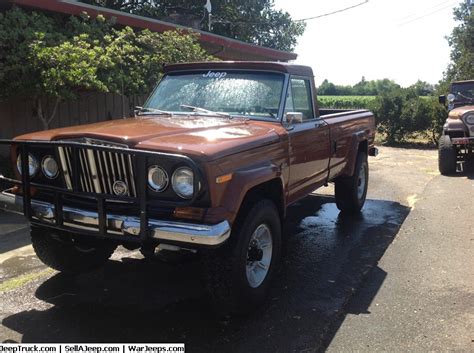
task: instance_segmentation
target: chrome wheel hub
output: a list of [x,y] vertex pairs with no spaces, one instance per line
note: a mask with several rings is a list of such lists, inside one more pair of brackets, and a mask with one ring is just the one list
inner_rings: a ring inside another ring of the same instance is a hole
[[246,274],[249,285],[253,288],[257,288],[262,284],[268,273],[272,258],[272,235],[269,227],[265,224],[261,224],[256,228],[251,237],[248,248],[247,255]]

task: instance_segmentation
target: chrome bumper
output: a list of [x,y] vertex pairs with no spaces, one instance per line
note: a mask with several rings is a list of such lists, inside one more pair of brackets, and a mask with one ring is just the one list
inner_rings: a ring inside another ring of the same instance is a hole
[[[226,221],[213,225],[193,224],[178,222],[149,219],[149,229],[150,237],[157,240],[170,241],[186,244],[192,244],[210,246],[216,246],[222,244],[229,238],[231,229],[229,223]],[[73,228],[91,230],[98,230],[99,224],[99,216],[97,212],[89,211],[68,207],[63,207],[63,213],[64,225]],[[140,232],[140,219],[137,217],[131,217],[108,214],[106,223],[108,232],[114,234],[139,236]],[[54,204],[33,200],[31,201],[32,217],[44,222],[54,225],[55,221],[55,208]],[[0,209],[12,212],[23,214],[23,197],[5,192],[0,192]]]
[[457,145],[467,145],[474,144],[474,137],[462,137],[458,138],[451,138],[451,140],[452,144]]

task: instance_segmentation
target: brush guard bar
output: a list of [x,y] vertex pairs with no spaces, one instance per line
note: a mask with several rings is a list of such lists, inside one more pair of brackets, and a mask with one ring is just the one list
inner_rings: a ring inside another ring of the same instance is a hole
[[[199,189],[204,179],[200,168],[192,159],[182,155],[115,147],[85,144],[73,142],[0,140],[0,145],[8,145],[17,147],[21,156],[21,181],[0,175],[0,181],[21,188],[21,196],[7,191],[0,192],[0,204],[3,209],[24,214],[31,224],[69,232],[80,233],[122,241],[145,243],[152,241],[188,246],[192,245],[217,246],[225,242],[230,236],[230,224],[226,221],[212,225],[170,221],[150,218],[150,205],[165,207],[183,207],[192,205],[205,188]],[[79,183],[79,153],[81,149],[120,153],[131,156],[134,160],[137,195],[132,197],[81,191]],[[147,189],[147,174],[149,158],[163,157],[171,158],[191,168],[195,172],[194,185],[195,194],[188,200],[169,201],[150,199]],[[32,179],[29,174],[28,157],[34,147],[67,147],[72,149],[72,189],[36,183]],[[125,216],[108,213],[105,205],[108,200],[132,203],[139,208],[139,216]],[[97,212],[63,205],[65,195],[94,199],[97,203]],[[48,202],[32,199],[31,189],[50,192],[53,196],[54,202]]]

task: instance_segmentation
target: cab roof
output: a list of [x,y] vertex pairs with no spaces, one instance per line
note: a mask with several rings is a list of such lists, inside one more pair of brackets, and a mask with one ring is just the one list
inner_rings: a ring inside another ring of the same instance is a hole
[[287,73],[293,75],[309,77],[313,77],[313,73],[311,67],[281,62],[253,61],[210,61],[208,62],[199,62],[167,65],[163,68],[165,73],[180,71],[205,70],[250,70],[273,71]]
[[457,84],[462,83],[460,84],[465,83],[474,83],[474,80],[461,80],[459,81],[453,81],[452,84]]

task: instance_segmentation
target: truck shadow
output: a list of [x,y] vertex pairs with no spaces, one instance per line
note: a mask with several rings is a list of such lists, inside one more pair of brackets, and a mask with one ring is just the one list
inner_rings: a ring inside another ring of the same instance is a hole
[[450,176],[451,177],[465,177],[468,179],[474,179],[474,158],[473,158],[466,160],[459,163],[458,164],[456,173]]
[[[286,239],[283,260],[268,301],[258,312],[247,318],[220,318],[212,313],[211,305],[199,281],[199,259],[176,266],[163,263],[151,263],[142,259],[123,257],[119,260],[112,260],[101,270],[90,274],[73,277],[55,274],[40,285],[35,294],[40,303],[50,307],[45,310],[26,310],[4,318],[3,325],[22,334],[22,342],[185,342],[190,352],[232,351],[237,352],[265,352],[316,351],[322,349],[338,328],[337,322],[344,318],[346,305],[363,281],[366,274],[377,266],[378,261],[392,241],[409,212],[408,208],[398,203],[380,200],[368,200],[363,212],[355,217],[339,213],[332,197],[310,195],[290,208],[285,228]],[[366,313],[372,298],[367,298],[356,307],[361,314]],[[379,270],[379,282],[370,293],[376,294],[386,275]]]

